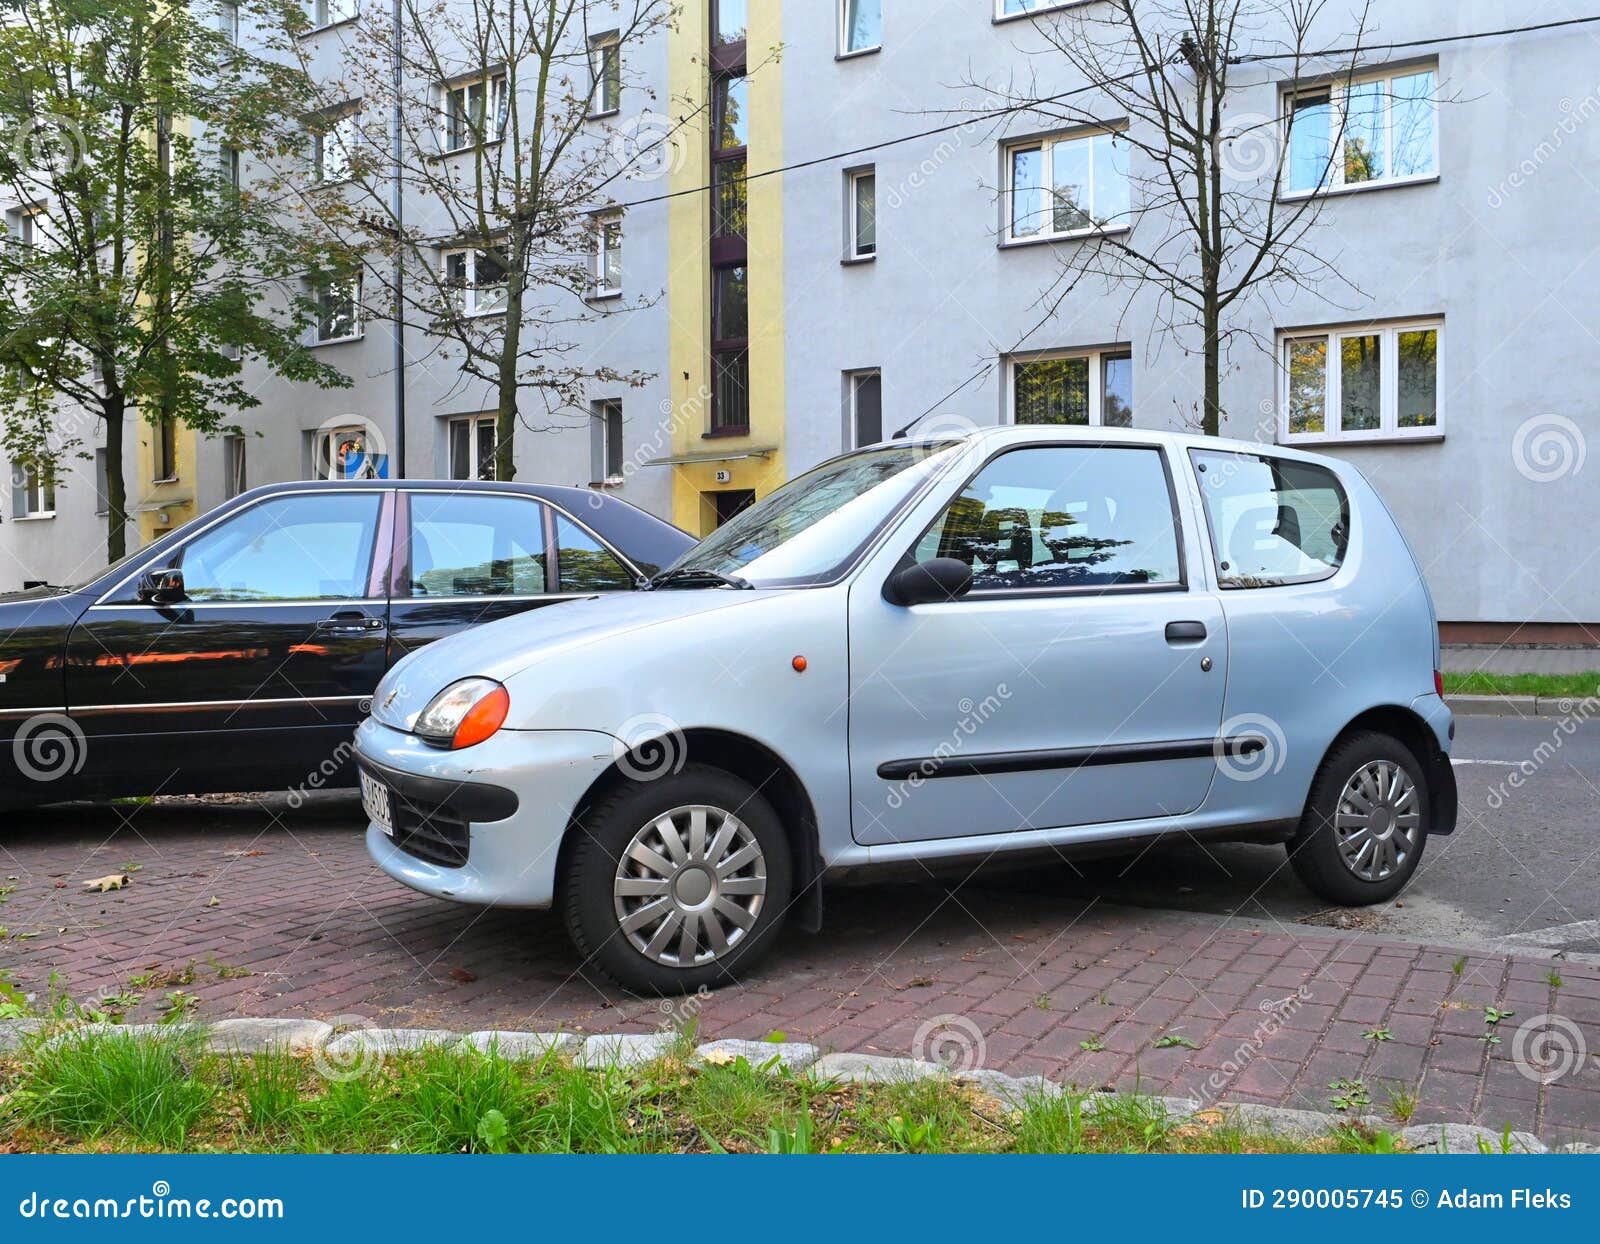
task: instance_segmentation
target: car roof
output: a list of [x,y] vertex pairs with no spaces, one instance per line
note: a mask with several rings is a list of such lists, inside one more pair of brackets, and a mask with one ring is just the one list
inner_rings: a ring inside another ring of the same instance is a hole
[[992,424],[977,426],[944,427],[878,443],[883,447],[902,445],[932,445],[954,441],[965,441],[994,448],[1035,443],[1082,442],[1092,444],[1110,444],[1165,445],[1175,450],[1191,449],[1254,454],[1268,452],[1285,458],[1315,462],[1341,470],[1348,469],[1348,463],[1286,445],[1150,428],[1121,428],[1105,426]]

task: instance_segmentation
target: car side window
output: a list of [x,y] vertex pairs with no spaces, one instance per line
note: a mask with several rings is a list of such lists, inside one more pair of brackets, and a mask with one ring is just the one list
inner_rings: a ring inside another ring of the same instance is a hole
[[235,602],[365,598],[383,498],[381,491],[354,493],[314,493],[268,498],[217,524],[183,546],[178,558],[189,600]]
[[1348,499],[1334,472],[1319,465],[1257,454],[1193,450],[1191,455],[1202,492],[1221,587],[1228,589],[1260,588],[1317,581],[1334,575],[1344,560],[1351,526]]
[[585,530],[563,516],[557,515],[559,590],[563,593],[585,593],[632,589],[636,576],[609,550]]
[[952,556],[973,567],[973,591],[996,590],[1182,586],[1183,576],[1172,494],[1162,456],[1156,448],[1108,446],[1039,446],[1008,451],[984,466],[920,540],[914,556],[919,561]]
[[528,498],[494,494],[414,492],[410,494],[410,566],[404,590],[412,597],[542,595],[547,591],[543,504]]

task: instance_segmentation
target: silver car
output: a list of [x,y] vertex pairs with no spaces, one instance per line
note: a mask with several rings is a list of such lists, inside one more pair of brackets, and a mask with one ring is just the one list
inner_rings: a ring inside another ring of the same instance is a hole
[[1350,464],[1292,450],[1137,430],[1005,426],[944,440],[890,442],[827,461],[741,513],[636,592],[576,600],[448,637],[396,665],[356,736],[372,856],[389,875],[424,893],[465,903],[560,908],[579,954],[630,988],[676,992],[729,980],[769,948],[786,918],[820,927],[822,881],[888,866],[1032,852],[1065,856],[1172,835],[1283,844],[1303,883],[1335,904],[1367,904],[1393,897],[1416,870],[1427,836],[1454,830],[1453,721],[1441,694],[1434,608],[1413,556],[1378,496]]

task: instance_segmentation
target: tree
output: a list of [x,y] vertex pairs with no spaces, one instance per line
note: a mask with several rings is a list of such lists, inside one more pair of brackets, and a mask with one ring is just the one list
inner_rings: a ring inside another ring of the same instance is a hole
[[[620,260],[621,217],[603,215],[632,173],[658,166],[680,124],[649,111],[618,124],[606,119],[637,78],[632,51],[669,26],[674,10],[668,0],[402,0],[398,41],[388,12],[364,12],[339,71],[321,80],[324,114],[354,116],[347,199],[367,227],[350,241],[368,249],[367,277],[387,304],[386,315],[422,324],[433,351],[453,365],[460,385],[480,385],[496,413],[495,478],[512,480],[517,426],[544,431],[587,416],[588,388],[598,382],[643,385],[651,375],[594,364],[580,349],[581,329],[651,300],[644,291],[614,296],[606,265]],[[538,414],[522,414],[524,393],[536,399]]]
[[[1319,112],[1296,106],[1242,114],[1237,101],[1244,89],[1262,87],[1247,67],[1253,62],[1271,62],[1275,80],[1295,82],[1309,75],[1342,90],[1358,67],[1367,18],[1361,13],[1352,32],[1349,13],[1324,23],[1327,0],[1108,0],[1037,22],[1045,42],[1024,82],[974,83],[1011,116],[1041,118],[1053,128],[1103,127],[1108,118],[1126,118],[1126,127],[1109,139],[1108,159],[1127,167],[1128,197],[1109,206],[1089,203],[1085,186],[1062,181],[1012,191],[1011,218],[1053,220],[1086,230],[1083,241],[1061,251],[1060,275],[1040,298],[1049,315],[1088,277],[1156,296],[1158,326],[1197,344],[1205,368],[1199,427],[1214,436],[1226,418],[1220,394],[1224,359],[1234,337],[1262,340],[1238,312],[1249,299],[1298,286],[1351,289],[1336,262],[1310,245],[1324,198],[1316,193],[1287,198],[1281,195],[1297,124],[1330,125],[1312,146],[1311,189],[1325,190],[1341,158],[1350,181],[1372,175],[1373,152],[1331,103]],[[1338,42],[1338,51],[1319,50],[1318,36]]]
[[109,559],[125,553],[127,510],[122,441],[126,420],[179,421],[206,436],[224,429],[231,414],[259,403],[241,380],[243,362],[251,358],[287,379],[331,386],[349,382],[301,344],[316,309],[301,280],[313,256],[329,253],[309,229],[290,183],[271,175],[240,184],[240,162],[304,160],[308,135],[300,119],[315,100],[307,77],[286,59],[294,0],[243,0],[244,19],[253,32],[248,50],[233,39],[230,7],[210,2],[153,4],[146,0],[0,0],[0,129],[19,137],[0,151],[0,181],[14,206],[16,236],[0,250],[0,411],[5,449],[14,462],[52,478],[97,420],[105,430]]

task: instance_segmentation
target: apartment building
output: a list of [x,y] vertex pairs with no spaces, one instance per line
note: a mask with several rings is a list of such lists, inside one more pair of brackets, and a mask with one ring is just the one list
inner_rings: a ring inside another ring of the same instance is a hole
[[[1082,87],[1042,28],[1089,5],[1033,0],[683,0],[675,29],[629,55],[628,75],[596,131],[671,136],[659,174],[625,183],[593,231],[596,305],[621,291],[649,291],[650,303],[587,325],[581,348],[596,362],[653,377],[642,388],[597,388],[570,427],[518,436],[518,477],[604,487],[701,533],[817,461],[917,422],[922,430],[1012,421],[1169,428],[1195,425],[1202,392],[1202,360],[1153,290],[1086,279],[1045,305],[1077,247],[1109,232],[1163,227],[1139,210],[1140,153],[1121,137],[1139,119],[1113,113],[1062,129],[1035,113],[971,119],[1027,79],[1038,95]],[[1494,4],[1374,0],[1357,72],[1293,74],[1275,59],[1237,65],[1226,106],[1242,134],[1281,138],[1279,119],[1296,117],[1279,199],[1321,202],[1309,245],[1342,279],[1277,286],[1235,308],[1223,379],[1224,434],[1346,456],[1371,477],[1406,532],[1456,638],[1600,641],[1600,577],[1593,569],[1586,441],[1600,431],[1586,373],[1600,321],[1600,242],[1583,218],[1600,162],[1600,24],[1494,32],[1588,16],[1581,4],[1553,0],[1514,20]],[[356,382],[326,393],[263,378],[242,441],[178,441],[170,456],[177,483],[144,487],[150,529],[159,531],[247,485],[343,470],[391,471],[394,405],[389,328],[331,305],[318,348]],[[407,328],[420,360],[406,369],[408,475],[480,474],[492,447],[488,396],[426,358],[426,324]],[[47,495],[23,478],[0,530],[0,580],[47,578],[98,538],[87,466]],[[321,0],[327,22],[310,36],[335,58],[351,11]],[[1314,34],[1331,50],[1348,44],[1350,15],[1332,5]],[[1326,160],[1338,133],[1360,135],[1361,159]],[[971,123],[901,142],[964,116]],[[165,447],[149,445],[152,482]]]

